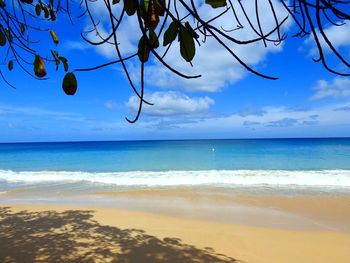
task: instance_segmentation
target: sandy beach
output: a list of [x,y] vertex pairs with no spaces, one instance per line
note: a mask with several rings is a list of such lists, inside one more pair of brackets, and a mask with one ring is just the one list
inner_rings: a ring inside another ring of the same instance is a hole
[[[113,197],[115,202],[121,202],[122,198],[129,201],[130,207],[116,208],[99,207],[95,205],[57,204],[9,204],[1,203],[0,222],[0,262],[170,262],[245,262],[249,263],[320,262],[349,262],[350,254],[350,233],[349,229],[350,215],[350,198],[346,196],[297,196],[293,197],[241,195],[232,197],[185,190],[149,191],[98,194],[100,198]],[[168,202],[168,208],[158,202],[158,207],[150,208],[155,205],[150,199]],[[281,217],[285,224],[275,225],[274,221],[281,221]],[[193,209],[184,209],[184,202]],[[150,206],[141,206],[148,202]],[[236,210],[229,207],[241,208]]]

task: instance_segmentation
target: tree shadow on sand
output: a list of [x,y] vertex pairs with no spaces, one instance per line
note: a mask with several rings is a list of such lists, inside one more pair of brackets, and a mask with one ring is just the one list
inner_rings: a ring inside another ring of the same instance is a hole
[[34,262],[98,262],[131,263],[219,263],[238,262],[237,260],[214,252],[211,248],[201,249],[182,243],[180,239],[174,238],[166,238],[162,239],[146,234],[143,230],[135,229],[120,229],[116,227],[101,225],[93,219],[93,211],[85,211],[71,210],[60,213],[54,211],[34,212],[23,211],[14,213],[9,207],[2,207],[0,211],[0,262],[6,263],[11,262],[29,263]]

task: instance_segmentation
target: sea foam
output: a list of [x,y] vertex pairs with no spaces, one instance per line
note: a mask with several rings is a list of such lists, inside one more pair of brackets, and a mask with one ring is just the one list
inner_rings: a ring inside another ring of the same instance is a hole
[[0,182],[32,184],[51,183],[79,183],[79,182],[104,184],[118,186],[144,186],[148,187],[167,186],[199,186],[203,185],[210,186],[222,186],[226,187],[245,186],[253,187],[268,186],[282,187],[287,186],[316,187],[350,187],[350,170],[300,170],[296,171],[284,170],[213,170],[191,171],[140,171],[118,172],[93,172],[71,171],[22,171],[0,170]]

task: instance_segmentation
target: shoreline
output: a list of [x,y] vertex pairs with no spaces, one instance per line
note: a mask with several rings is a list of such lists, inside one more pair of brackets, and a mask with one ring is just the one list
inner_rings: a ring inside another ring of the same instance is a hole
[[330,230],[350,233],[350,194],[328,193],[288,194],[276,192],[249,192],[218,189],[190,189],[178,188],[176,189],[156,189],[134,190],[115,192],[78,193],[54,192],[47,193],[32,191],[14,192],[0,195],[0,205],[3,203],[11,205],[60,205],[69,206],[73,204],[80,207],[109,208],[128,211],[149,213],[183,219],[198,220],[229,224],[240,224],[252,226],[292,230]]

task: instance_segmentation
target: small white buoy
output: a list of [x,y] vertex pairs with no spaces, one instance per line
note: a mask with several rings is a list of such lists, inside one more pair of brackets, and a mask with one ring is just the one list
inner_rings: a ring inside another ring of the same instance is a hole
[[215,148],[212,148],[212,152],[216,151],[215,150]]

